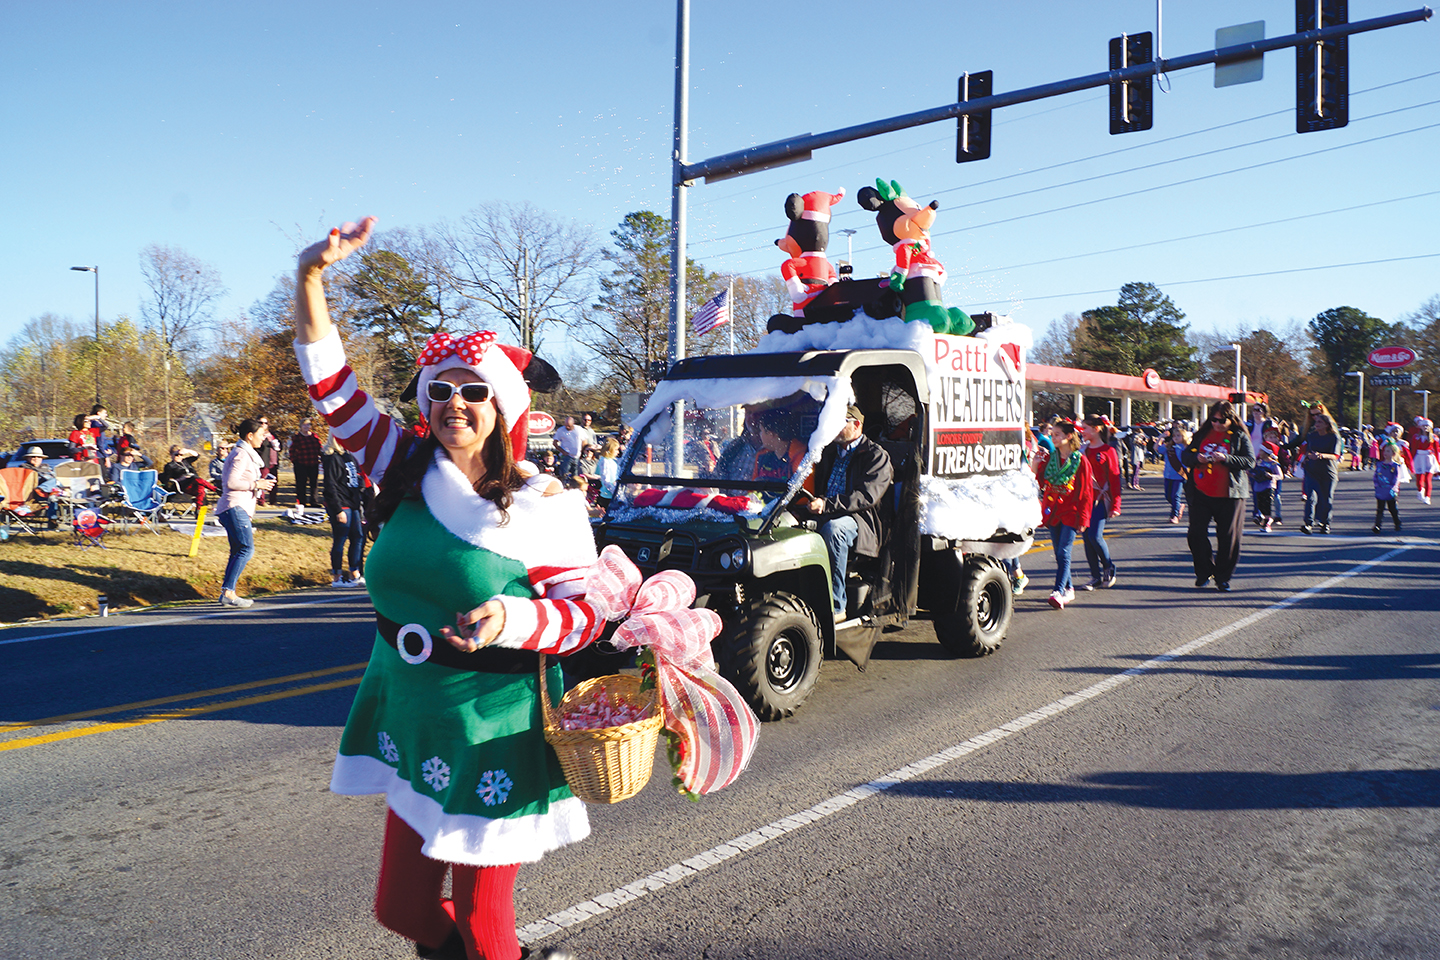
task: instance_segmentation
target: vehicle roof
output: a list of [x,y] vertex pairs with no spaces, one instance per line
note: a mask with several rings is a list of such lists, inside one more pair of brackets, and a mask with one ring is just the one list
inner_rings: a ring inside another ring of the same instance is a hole
[[858,349],[854,350],[819,350],[785,353],[754,353],[701,356],[682,359],[672,366],[666,378],[670,380],[814,376],[819,377],[848,376],[857,369],[879,366],[900,365],[908,368],[912,374],[922,402],[928,402],[928,377],[922,358],[915,351],[900,349]]

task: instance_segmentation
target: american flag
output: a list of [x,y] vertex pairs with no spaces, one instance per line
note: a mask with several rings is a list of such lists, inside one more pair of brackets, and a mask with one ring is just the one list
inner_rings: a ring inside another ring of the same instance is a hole
[[729,292],[728,287],[713,298],[705,303],[695,315],[692,321],[697,335],[702,335],[725,323],[729,322]]

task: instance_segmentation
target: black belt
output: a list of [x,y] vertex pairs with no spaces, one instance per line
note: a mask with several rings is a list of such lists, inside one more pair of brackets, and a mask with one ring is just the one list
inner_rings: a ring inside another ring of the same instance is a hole
[[[461,670],[501,674],[535,673],[540,665],[537,652],[488,646],[472,652],[462,652],[438,635],[432,636],[427,629],[418,624],[401,625],[381,615],[376,611],[376,622],[379,635],[408,662],[414,664],[426,662]],[[403,629],[405,635],[403,646],[399,638]]]

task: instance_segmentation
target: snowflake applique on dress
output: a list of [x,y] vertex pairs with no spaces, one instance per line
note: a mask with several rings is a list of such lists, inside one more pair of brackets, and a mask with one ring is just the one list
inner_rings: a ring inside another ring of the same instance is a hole
[[434,791],[438,792],[448,787],[450,782],[450,766],[437,756],[423,762],[421,769],[422,778]]
[[486,806],[493,806],[505,803],[514,785],[504,769],[487,771],[482,774],[476,790],[477,795]]
[[399,753],[398,748],[391,736],[386,731],[381,731],[378,735],[379,750],[382,757],[389,763],[394,764],[398,763],[399,757]]

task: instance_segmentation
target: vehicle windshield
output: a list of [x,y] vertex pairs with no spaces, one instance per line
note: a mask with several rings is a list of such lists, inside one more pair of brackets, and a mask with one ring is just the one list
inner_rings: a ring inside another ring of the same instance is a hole
[[[683,405],[683,425],[676,443],[673,406],[662,406],[649,418],[636,424],[637,434],[622,469],[611,515],[630,509],[708,511],[731,516],[765,516],[781,502],[790,486],[799,484],[810,471],[809,446],[820,422],[827,386],[808,382],[803,389],[785,389],[796,384],[775,382],[776,391],[758,390],[755,382],[740,380],[749,389],[697,391]],[[732,403],[738,393],[746,402]]]

